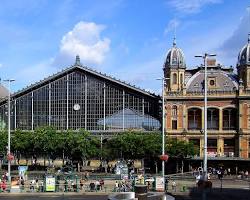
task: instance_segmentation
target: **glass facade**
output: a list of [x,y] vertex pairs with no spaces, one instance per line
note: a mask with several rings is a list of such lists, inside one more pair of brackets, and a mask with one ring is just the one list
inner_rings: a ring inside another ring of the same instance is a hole
[[[69,70],[67,70],[47,80],[27,89],[15,94],[11,98],[11,129],[32,130],[40,126],[52,126],[59,130],[71,129],[76,130],[82,128],[90,131],[121,130],[129,129],[152,130],[157,130],[160,128],[159,115],[158,97],[137,89],[120,82],[95,73],[91,73],[79,67],[74,67]],[[7,102],[3,100],[0,104],[0,117],[2,129],[7,127]]]

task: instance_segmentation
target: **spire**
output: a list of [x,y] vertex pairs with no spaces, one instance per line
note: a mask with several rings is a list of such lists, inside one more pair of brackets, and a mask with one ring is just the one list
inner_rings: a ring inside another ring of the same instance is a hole
[[79,55],[76,55],[75,65],[81,66],[79,65],[81,65],[80,60],[80,59]]
[[176,44],[176,17],[174,20],[174,32],[173,45],[175,48]]
[[248,42],[250,45],[250,31],[248,34]]

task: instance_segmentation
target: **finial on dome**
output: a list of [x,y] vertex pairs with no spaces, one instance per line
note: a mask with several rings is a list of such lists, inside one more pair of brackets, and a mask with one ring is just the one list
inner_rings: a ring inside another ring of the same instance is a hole
[[80,59],[79,55],[76,55],[75,65],[81,66],[79,65],[81,65],[80,60]]
[[173,45],[175,48],[176,44],[176,36],[174,36],[173,41]]

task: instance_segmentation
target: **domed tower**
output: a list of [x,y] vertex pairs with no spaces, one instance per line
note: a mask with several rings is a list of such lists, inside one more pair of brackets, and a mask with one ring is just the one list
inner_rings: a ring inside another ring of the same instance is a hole
[[181,90],[184,86],[185,82],[184,80],[185,78],[185,72],[186,66],[184,58],[184,54],[182,50],[176,46],[176,41],[174,37],[173,45],[171,49],[169,50],[168,51],[164,65],[163,69],[165,78],[169,78],[167,81],[167,91],[177,91]]
[[250,89],[250,32],[248,35],[248,42],[241,50],[238,57],[237,68],[239,79],[240,82],[242,82],[245,89]]

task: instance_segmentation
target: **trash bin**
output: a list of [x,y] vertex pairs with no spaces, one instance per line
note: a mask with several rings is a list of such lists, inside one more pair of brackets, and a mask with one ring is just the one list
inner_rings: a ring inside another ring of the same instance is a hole
[[186,192],[186,186],[184,184],[181,188],[181,192]]
[[90,186],[90,191],[93,192],[91,191],[95,191],[95,184],[94,183],[90,183],[89,188]]

